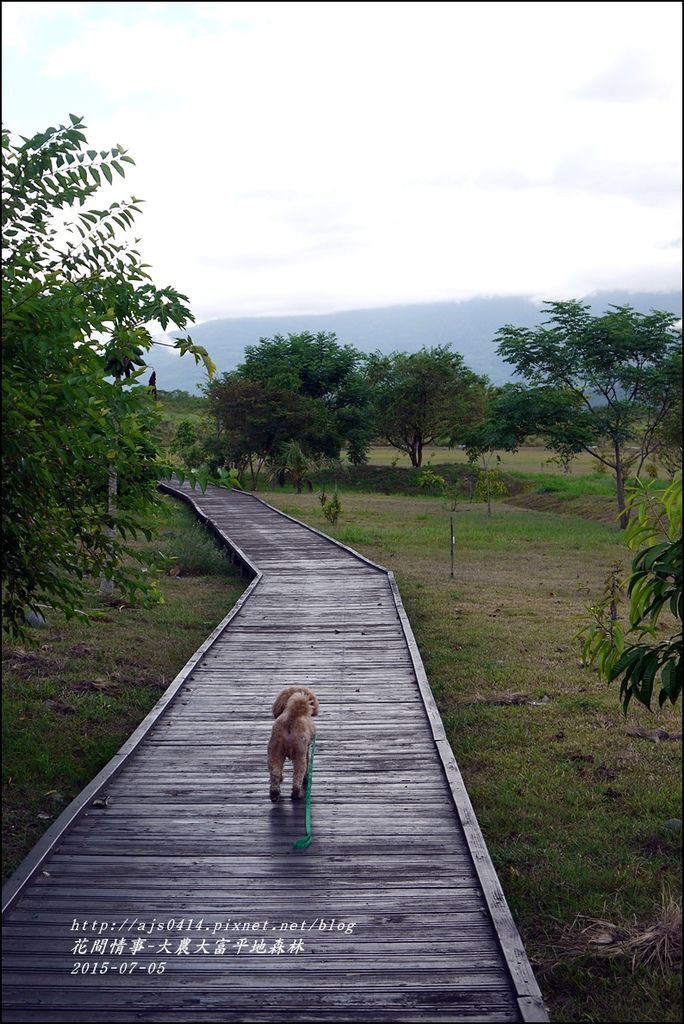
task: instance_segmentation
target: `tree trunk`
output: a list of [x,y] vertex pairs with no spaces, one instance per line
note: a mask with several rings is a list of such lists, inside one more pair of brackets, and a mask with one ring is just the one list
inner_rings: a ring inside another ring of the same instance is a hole
[[[108,468],[108,515],[115,518],[117,510],[116,499],[118,488],[118,477],[116,467],[110,464]],[[114,590],[114,582],[102,575],[100,584],[99,593],[100,597],[107,597],[112,595]],[[113,525],[108,528],[108,534],[112,543],[116,535],[116,530]],[[109,558],[111,564],[113,558],[111,551]]]
[[485,471],[486,481],[486,495],[488,510],[488,516],[491,516],[491,502],[490,483],[490,479],[489,470],[488,467]]
[[630,516],[626,509],[625,494],[625,486],[624,471],[619,444],[617,442],[614,444],[615,458],[615,468],[618,510],[620,514],[620,528],[625,530],[628,525]]

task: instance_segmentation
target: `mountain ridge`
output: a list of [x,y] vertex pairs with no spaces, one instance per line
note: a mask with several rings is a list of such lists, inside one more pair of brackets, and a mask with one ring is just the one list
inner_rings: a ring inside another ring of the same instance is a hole
[[[258,344],[260,338],[289,333],[328,331],[335,333],[340,344],[350,344],[364,352],[416,351],[421,348],[451,343],[453,349],[463,354],[466,366],[478,373],[485,374],[497,385],[512,379],[511,369],[496,354],[496,331],[507,324],[531,328],[541,323],[546,316],[541,303],[525,296],[477,298],[456,302],[437,302],[387,306],[322,314],[223,318],[203,322],[189,330],[194,342],[205,347],[216,365],[218,374],[234,369],[243,359],[245,346]],[[593,314],[601,314],[609,305],[629,305],[642,314],[659,308],[682,316],[682,291],[658,292],[600,291],[579,300],[591,306]],[[154,351],[154,367],[157,373],[157,385],[164,390],[180,389],[195,393],[206,379],[204,370],[187,357],[180,359],[168,349],[156,347]],[[175,336],[185,332],[171,332]]]

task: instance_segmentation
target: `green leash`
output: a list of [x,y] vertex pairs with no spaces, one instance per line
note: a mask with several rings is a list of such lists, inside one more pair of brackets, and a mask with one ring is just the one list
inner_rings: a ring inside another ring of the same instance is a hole
[[314,734],[310,753],[305,800],[305,820],[306,834],[296,840],[293,844],[293,849],[297,850],[305,848],[309,846],[312,840],[311,815],[311,794],[314,759],[316,744],[316,738]]

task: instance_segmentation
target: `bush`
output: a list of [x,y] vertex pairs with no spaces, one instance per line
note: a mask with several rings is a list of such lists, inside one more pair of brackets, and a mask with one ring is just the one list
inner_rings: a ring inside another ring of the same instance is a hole
[[447,486],[447,482],[445,478],[429,469],[423,469],[418,476],[418,486],[424,490],[429,490],[434,493],[444,494]]
[[180,573],[186,575],[223,575],[231,572],[231,563],[227,554],[211,537],[201,525],[194,523],[191,529],[172,539],[169,545],[169,554]]
[[326,519],[330,522],[332,526],[336,525],[339,516],[342,511],[342,507],[336,490],[332,498],[328,501],[322,504],[322,512]]

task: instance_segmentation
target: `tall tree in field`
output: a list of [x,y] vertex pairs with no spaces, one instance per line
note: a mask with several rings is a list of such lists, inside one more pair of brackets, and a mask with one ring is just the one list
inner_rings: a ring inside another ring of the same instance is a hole
[[576,413],[568,420],[564,433],[551,438],[551,448],[563,444],[566,450],[585,451],[615,474],[618,508],[623,529],[630,519],[625,500],[625,482],[630,475],[638,477],[647,459],[662,445],[660,429],[680,399],[682,354],[681,331],[676,329],[677,316],[660,310],[641,315],[628,306],[614,306],[600,317],[589,314],[590,307],[575,301],[545,303],[551,318],[540,327],[529,329],[508,325],[499,330],[498,353],[533,387],[557,388],[576,399]]
[[294,393],[316,401],[325,412],[325,443],[318,446],[322,454],[335,459],[344,447],[351,462],[358,464],[366,461],[368,448],[373,435],[370,397],[365,377],[361,370],[363,356],[353,346],[340,344],[334,333],[328,332],[305,332],[261,339],[258,345],[246,346],[244,363],[235,371],[237,376],[264,386]]
[[[2,283],[3,333],[2,367],[3,419],[3,626],[10,632],[23,636],[26,612],[45,604],[68,615],[80,614],[84,578],[104,575],[129,595],[154,596],[148,575],[135,570],[141,559],[129,545],[154,503],[162,464],[152,437],[156,416],[151,390],[138,382],[141,363],[153,342],[146,321],[182,328],[193,319],[184,296],[172,289],[153,286],[137,251],[118,236],[132,225],[140,201],[115,202],[105,209],[85,205],[114,174],[125,176],[125,164],[134,162],[120,145],[105,151],[88,150],[81,119],[71,115],[71,125],[52,128],[19,142],[3,129],[2,221],[4,274]],[[188,338],[179,338],[175,347],[209,360]],[[111,500],[113,479],[120,481],[115,506]],[[64,216],[66,207],[80,211],[70,220]]]
[[396,352],[389,356],[377,354],[367,360],[367,373],[376,397],[376,424],[378,433],[392,446],[408,455],[414,467],[421,467],[424,447],[444,436],[456,444],[462,431],[482,416],[487,396],[487,381],[464,366],[462,355],[453,351],[446,345],[409,354]]

